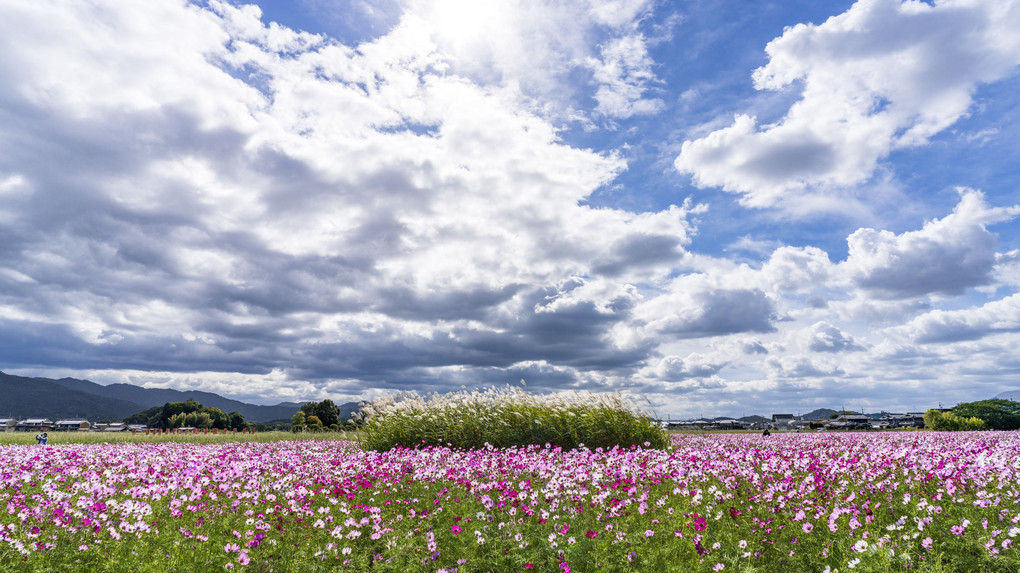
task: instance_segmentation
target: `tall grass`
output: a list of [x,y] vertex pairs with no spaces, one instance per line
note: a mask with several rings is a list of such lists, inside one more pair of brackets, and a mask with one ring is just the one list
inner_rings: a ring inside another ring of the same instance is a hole
[[589,448],[639,445],[664,449],[669,441],[663,430],[635,405],[618,394],[564,393],[533,396],[517,386],[444,394],[432,394],[424,397],[412,392],[377,399],[363,409],[362,444],[364,448],[382,451],[395,447],[444,446],[468,449],[483,448],[487,445],[497,448],[546,443],[566,449],[573,449],[583,444]]

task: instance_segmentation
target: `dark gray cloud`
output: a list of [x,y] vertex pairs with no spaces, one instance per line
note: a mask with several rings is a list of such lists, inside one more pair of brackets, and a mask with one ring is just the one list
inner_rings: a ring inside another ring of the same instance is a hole
[[618,276],[628,269],[640,268],[655,265],[675,266],[683,256],[682,241],[680,237],[657,235],[636,234],[616,242],[611,246],[610,251],[606,256],[595,261],[591,271],[596,274],[613,277]]
[[[682,291],[652,304],[650,308],[642,311],[642,316],[650,319],[650,326],[658,332],[680,338],[692,338],[709,337],[748,332],[770,333],[776,330],[773,322],[777,320],[776,308],[772,300],[760,289],[718,289],[701,286],[690,292]],[[661,317],[652,317],[656,313],[664,313]]]

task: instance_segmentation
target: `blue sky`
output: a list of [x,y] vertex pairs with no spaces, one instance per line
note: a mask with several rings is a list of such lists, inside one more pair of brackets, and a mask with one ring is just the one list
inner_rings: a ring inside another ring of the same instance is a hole
[[1019,386],[1020,298],[1020,147],[1020,1],[860,2],[469,1],[465,0],[113,1],[0,0],[0,369],[10,373],[212,391],[256,403],[312,399],[359,400],[399,390],[438,392],[526,381],[531,391],[619,391],[649,404],[662,416],[738,415],[841,407],[902,411],[982,399]]

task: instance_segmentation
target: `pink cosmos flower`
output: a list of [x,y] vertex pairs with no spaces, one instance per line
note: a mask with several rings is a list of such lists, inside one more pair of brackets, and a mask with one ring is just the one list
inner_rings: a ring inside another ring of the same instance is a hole
[[802,530],[806,533],[810,533],[813,529],[813,525],[809,522],[805,522],[802,527]]
[[451,526],[451,532],[455,535],[462,533],[462,528],[455,524]]

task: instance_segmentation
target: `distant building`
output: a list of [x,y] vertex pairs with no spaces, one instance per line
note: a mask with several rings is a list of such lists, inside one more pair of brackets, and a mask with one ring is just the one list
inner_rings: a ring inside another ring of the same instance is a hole
[[859,428],[870,427],[871,423],[871,419],[868,416],[856,414],[841,414],[834,422],[830,422],[827,426],[835,428]]
[[27,419],[21,421],[16,424],[16,432],[47,432],[51,430],[53,423],[51,420],[44,418],[38,418],[36,419]]
[[771,420],[773,425],[780,427],[788,427],[792,425],[795,419],[793,414],[773,414]]
[[890,428],[915,427],[923,428],[925,426],[923,417],[923,413],[914,412],[903,414],[887,414],[883,416],[881,420],[887,423]]
[[14,432],[16,428],[18,421],[12,418],[0,418],[0,432]]
[[91,424],[88,421],[79,419],[73,420],[59,420],[53,424],[52,431],[87,431],[91,428]]
[[94,427],[94,431],[107,432],[122,432],[127,430],[127,425],[123,423],[97,423]]

